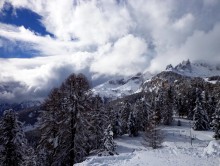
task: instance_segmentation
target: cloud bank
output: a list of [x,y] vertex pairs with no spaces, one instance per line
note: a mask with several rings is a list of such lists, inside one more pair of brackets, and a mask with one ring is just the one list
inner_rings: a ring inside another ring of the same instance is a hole
[[[146,70],[154,72],[163,69],[166,65],[170,63],[174,65],[185,59],[190,59],[194,61],[205,61],[211,63],[220,63],[220,48],[218,44],[220,40],[220,1],[216,0],[193,0],[189,1],[181,0],[139,0],[135,1],[129,0],[61,0],[6,0],[13,6],[15,13],[17,9],[27,9],[36,13],[41,16],[40,22],[51,35],[41,35],[31,29],[27,29],[23,26],[17,26],[0,23],[0,47],[10,49],[18,46],[25,51],[36,51],[39,53],[35,57],[27,59],[23,58],[8,58],[0,59],[0,78],[1,82],[15,81],[22,82],[27,85],[27,89],[44,96],[44,91],[48,92],[53,86],[57,86],[69,74],[73,72],[84,72],[92,80],[98,81],[116,75],[131,75]],[[4,0],[0,2],[0,10],[3,15],[5,5]]]

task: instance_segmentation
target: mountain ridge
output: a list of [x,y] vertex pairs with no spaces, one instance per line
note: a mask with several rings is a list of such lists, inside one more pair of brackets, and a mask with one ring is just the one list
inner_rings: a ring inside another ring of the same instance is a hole
[[191,63],[190,60],[186,60],[188,61],[183,61],[174,67],[170,64],[171,65],[167,65],[166,69],[162,71],[155,74],[153,74],[149,72],[143,73],[139,73],[133,76],[127,77],[122,77],[119,79],[113,79],[103,83],[93,88],[92,90],[96,95],[100,95],[103,98],[109,98],[112,100],[119,98],[121,98],[127,95],[131,95],[135,93],[141,92],[143,89],[143,85],[152,80],[152,78],[162,75],[166,75],[166,77],[172,77],[172,79],[179,79],[181,75],[182,76],[186,78],[191,79],[197,77],[201,78],[208,82],[212,83],[216,83],[216,81],[220,80],[220,67],[218,66],[212,66],[208,64],[204,63]]

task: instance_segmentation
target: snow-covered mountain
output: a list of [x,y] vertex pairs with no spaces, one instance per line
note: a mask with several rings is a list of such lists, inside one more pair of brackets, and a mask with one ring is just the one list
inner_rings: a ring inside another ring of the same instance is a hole
[[99,94],[101,97],[106,98],[114,99],[121,98],[125,96],[140,92],[143,88],[142,85],[146,85],[146,83],[152,84],[154,87],[157,86],[154,79],[153,78],[157,77],[157,78],[162,76],[163,78],[167,79],[171,79],[174,81],[184,77],[185,78],[189,79],[197,77],[202,77],[205,81],[209,81],[215,83],[217,78],[218,79],[220,80],[220,66],[213,66],[208,64],[202,63],[192,63],[188,60],[182,62],[176,66],[174,68],[171,64],[166,67],[166,70],[160,72],[160,73],[156,74],[152,74],[149,72],[143,73],[145,74],[139,73],[135,76],[125,77],[119,77],[108,81],[93,88],[94,95],[95,94]]
[[172,71],[182,75],[193,77],[202,77],[202,78],[214,76],[219,76],[220,74],[220,66],[215,66],[204,63],[191,63],[188,59],[187,61],[183,61],[183,62],[174,67],[171,64],[166,67],[166,71]]
[[108,81],[93,88],[92,91],[93,91],[95,95],[99,95],[104,98],[104,97],[114,99],[123,97],[137,92],[140,88],[144,81],[152,77],[153,76],[151,73],[147,72],[145,73],[139,73],[134,76],[126,77],[119,77]]
[[0,117],[4,111],[8,109],[12,109],[16,111],[19,111],[35,107],[39,107],[41,104],[41,102],[39,101],[24,101],[20,103],[0,103]]

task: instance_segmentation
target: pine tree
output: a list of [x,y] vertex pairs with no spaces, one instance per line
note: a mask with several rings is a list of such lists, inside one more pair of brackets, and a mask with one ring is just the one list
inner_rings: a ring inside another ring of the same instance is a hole
[[138,127],[137,118],[133,112],[130,112],[130,114],[128,120],[128,133],[130,137],[135,136],[133,137],[138,136]]
[[34,149],[31,147],[29,147],[27,151],[27,155],[25,157],[25,161],[23,162],[23,166],[37,166],[37,161],[38,163],[37,159],[37,155],[35,153]]
[[150,118],[149,123],[147,123],[145,127],[144,138],[144,145],[151,147],[154,149],[161,147],[161,146],[163,139],[163,135],[161,131],[158,127],[158,121],[157,123],[158,118],[157,113],[154,111]]
[[[60,144],[61,142],[61,151],[58,157],[58,162],[61,162],[63,164],[72,166],[73,164],[82,160],[88,150],[86,149],[88,145],[86,141],[87,137],[86,136],[87,127],[89,124],[86,117],[87,113],[92,110],[91,101],[91,95],[89,83],[85,76],[81,74],[77,75],[73,74],[69,76],[61,87],[61,92],[62,90],[63,98],[62,107],[65,112],[64,116],[61,122],[62,128],[60,131],[61,139]],[[84,141],[84,144],[81,144],[82,141]]]
[[109,124],[107,128],[104,132],[103,145],[103,150],[100,154],[99,152],[99,156],[106,155],[111,155],[118,154],[115,152],[116,146],[115,142],[114,144],[113,135],[112,126],[110,125]]
[[[91,124],[87,121],[88,119],[88,112],[93,110],[91,103],[91,94],[89,89],[89,85],[88,81],[84,75],[80,74],[79,75],[71,74],[65,81],[61,86],[61,87],[54,91],[45,102],[46,107],[42,114],[41,119],[40,127],[41,131],[41,137],[40,144],[38,148],[39,152],[39,156],[41,156],[41,160],[45,162],[45,165],[71,165],[82,160],[84,156],[88,154],[91,147],[92,149],[91,143],[89,138],[91,134],[88,127]],[[46,155],[46,157],[43,156]]]
[[199,92],[200,93],[201,93],[197,88],[191,87],[185,91],[188,93],[185,95],[183,95],[182,100],[182,110],[187,117],[188,119],[193,120],[194,110],[194,109],[196,106],[196,100]]
[[102,144],[103,134],[104,136],[104,131],[107,126],[108,122],[108,115],[107,117],[106,112],[103,101],[102,101],[101,97],[97,96],[95,96],[92,101],[93,109],[93,111],[91,111],[88,118],[90,118],[91,124],[89,127],[90,132],[94,133],[92,134],[91,134],[90,138],[93,143],[92,149],[100,149]]
[[204,110],[202,106],[200,93],[198,93],[197,96],[196,103],[196,107],[194,109],[193,124],[193,129],[196,130],[208,130],[209,128],[209,123],[208,116],[205,110]]
[[141,99],[136,101],[133,110],[134,108],[133,112],[137,113],[136,114],[137,121],[139,130],[144,131],[145,125],[147,122],[148,124],[149,117],[151,113],[152,113],[150,108],[151,108],[150,104],[147,102],[145,97],[141,98]]
[[184,106],[182,103],[182,98],[178,98],[176,102],[176,106],[178,114],[179,117],[183,117],[184,115],[184,110],[185,110],[183,106]]
[[212,103],[209,103],[209,95],[207,91],[202,91],[201,95],[202,101],[202,107],[204,111],[205,109],[205,113],[207,116],[208,123],[210,124],[210,118],[209,113],[210,115],[209,111],[212,111],[210,109],[211,105],[210,104]]
[[125,132],[126,134],[128,130],[127,125],[128,120],[130,112],[131,112],[131,105],[128,101],[124,101],[122,104],[121,110],[122,122],[122,131],[123,135]]
[[[41,134],[41,139],[39,143],[38,150],[40,152],[39,155],[44,158],[41,158],[42,165],[43,164],[48,165],[52,165],[55,161],[60,150],[58,144],[60,138],[59,131],[61,130],[60,121],[62,120],[64,112],[62,112],[61,105],[61,94],[60,89],[56,88],[51,91],[51,92],[49,96],[45,101],[43,105],[44,112],[43,110],[38,123],[39,123]],[[44,155],[40,155],[43,151],[42,149],[44,149]]]
[[213,115],[213,120],[211,124],[212,124],[212,129],[214,132],[214,133],[213,137],[217,140],[219,140],[220,138],[220,102],[218,102],[216,109]]
[[[160,124],[162,118],[161,117],[161,111],[160,104],[161,106],[161,101],[159,97],[155,97],[152,103],[152,107],[151,105],[152,109],[152,114],[156,115],[155,116],[155,119],[154,119],[157,125]],[[150,118],[152,118],[152,115],[150,115]]]
[[[213,114],[214,114],[217,107],[216,108],[217,104],[216,100],[214,96],[210,96],[212,97],[209,97],[207,111],[208,116],[210,120],[211,123],[213,120]],[[212,125],[212,124],[213,123],[209,124]]]
[[174,106],[173,101],[173,91],[171,87],[170,86],[168,90],[165,90],[165,92],[163,92],[163,101],[162,106],[163,104],[162,115],[162,123],[165,125],[170,125],[173,119],[173,110]]
[[118,137],[116,136],[121,136],[122,134],[122,124],[121,113],[117,111],[116,111],[114,120],[113,125],[113,130],[114,138]]
[[2,119],[0,123],[0,141],[1,139],[0,146],[1,147],[0,154],[0,165],[5,166],[22,166],[25,161],[25,158],[27,154],[27,148],[28,150],[27,141],[25,135],[22,129],[22,123],[18,121],[17,115],[14,111],[10,109],[5,111]]

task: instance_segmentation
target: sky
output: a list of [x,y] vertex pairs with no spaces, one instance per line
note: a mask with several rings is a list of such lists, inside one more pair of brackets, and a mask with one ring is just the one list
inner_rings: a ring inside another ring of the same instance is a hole
[[[162,70],[169,64],[175,65],[184,60],[199,61],[215,64],[220,62],[220,0],[167,0],[0,0],[0,101],[15,101],[31,99],[43,99],[53,87],[58,86],[70,73],[83,73],[90,79],[92,87],[114,76],[127,76],[145,71],[156,72]],[[2,94],[2,89],[9,89]]]

